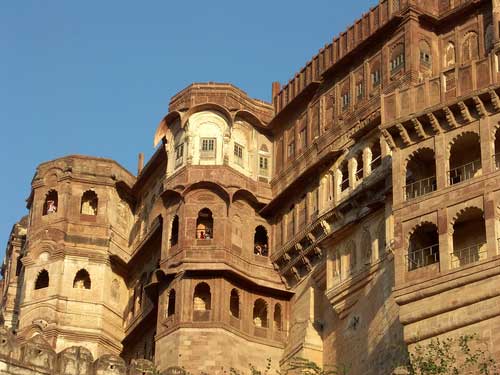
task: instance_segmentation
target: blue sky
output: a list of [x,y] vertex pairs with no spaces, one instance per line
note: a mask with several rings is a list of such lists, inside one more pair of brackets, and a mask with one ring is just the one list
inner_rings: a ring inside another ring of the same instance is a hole
[[323,46],[371,7],[377,4],[377,0],[358,0],[346,3],[332,0],[300,1],[293,0],[213,1],[116,1],[24,0],[1,2],[0,7],[0,139],[0,159],[2,163],[0,231],[0,255],[2,257],[12,224],[27,213],[25,203],[36,166],[41,162],[68,154],[84,154],[113,158],[135,174],[138,152],[145,152],[147,159],[153,153],[152,140],[157,124],[166,113],[170,97],[192,82],[203,81],[231,82],[254,97],[270,101],[272,81],[286,82]]

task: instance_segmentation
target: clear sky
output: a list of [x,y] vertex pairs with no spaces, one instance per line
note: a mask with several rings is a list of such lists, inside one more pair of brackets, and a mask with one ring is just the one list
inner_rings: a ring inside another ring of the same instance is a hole
[[167,111],[169,98],[192,82],[203,81],[230,82],[247,92],[250,96],[270,101],[272,81],[286,82],[323,46],[371,7],[377,4],[378,0],[356,0],[347,2],[336,0],[299,1],[295,0],[212,1],[126,0],[85,1],[61,0],[1,1],[0,8],[0,157],[2,164],[0,191],[0,254],[2,258],[12,225],[27,213],[25,200],[29,194],[31,181],[38,163],[69,154],[83,154],[112,158],[136,174],[138,152],[144,152],[147,160],[152,154],[154,130]]

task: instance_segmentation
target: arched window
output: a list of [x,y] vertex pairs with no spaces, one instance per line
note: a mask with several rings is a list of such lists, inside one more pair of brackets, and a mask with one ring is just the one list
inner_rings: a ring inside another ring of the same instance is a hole
[[448,42],[445,52],[445,63],[444,61],[445,68],[454,66],[456,62],[456,57],[455,46],[453,42]]
[[494,148],[495,158],[495,166],[497,170],[500,169],[500,129],[499,127],[496,131],[495,136],[495,141],[494,145],[495,149]]
[[457,216],[453,226],[453,254],[451,258],[452,268],[458,267],[473,263],[486,258],[486,234],[484,214],[481,209],[474,207],[468,207],[460,212]]
[[91,287],[91,281],[90,277],[88,273],[85,269],[80,269],[76,274],[73,283],[73,288],[80,289],[90,289]]
[[341,110],[344,111],[348,109],[350,105],[351,100],[350,87],[350,82],[348,79],[347,81],[343,83],[340,91],[341,97]]
[[49,215],[57,212],[58,206],[58,194],[56,190],[50,190],[46,195],[44,204],[43,209],[43,215]]
[[372,89],[374,89],[380,85],[381,81],[381,73],[380,60],[377,59],[377,60],[372,63],[370,67],[371,77],[371,83]]
[[43,269],[44,270],[40,271],[35,282],[35,290],[46,288],[49,286],[49,274],[47,270]]
[[204,311],[211,310],[211,293],[210,288],[208,284],[204,282],[202,282],[195,287],[193,301],[193,310],[198,311]]
[[363,153],[361,150],[356,156],[355,160],[356,162],[356,170],[355,177],[356,175],[356,180],[361,180],[363,177]]
[[97,215],[98,209],[98,199],[97,195],[94,191],[90,190],[84,192],[81,199],[81,214],[86,215],[94,216]]
[[275,306],[273,319],[274,323],[274,329],[277,331],[282,331],[283,327],[282,322],[282,309],[280,304],[278,302]]
[[269,255],[268,244],[268,236],[267,231],[264,226],[260,225],[256,227],[254,235],[254,254],[257,255],[263,256],[267,256]]
[[426,148],[422,148],[413,154],[408,161],[406,171],[406,176],[405,195],[406,199],[412,199],[427,194],[436,190],[436,166],[434,152],[432,149]]
[[253,322],[256,327],[260,327],[267,328],[268,326],[267,307],[267,303],[262,299],[260,298],[255,301],[253,311]]
[[348,189],[349,187],[349,171],[348,164],[347,160],[346,160],[342,162],[342,163],[339,170],[340,174],[340,191],[342,192]]
[[465,35],[462,47],[462,63],[466,63],[472,60],[477,59],[479,55],[478,44],[478,35],[474,32],[469,32]]
[[370,148],[371,154],[371,159],[370,166],[372,171],[377,168],[381,165],[382,157],[380,142],[378,139],[377,139]]
[[179,219],[178,215],[175,215],[172,221],[170,239],[170,245],[171,247],[177,245],[178,241],[179,233]]
[[439,262],[439,237],[437,227],[435,224],[426,222],[418,226],[409,238],[408,259],[407,263],[409,271],[430,265]]
[[176,301],[176,293],[174,289],[171,289],[168,295],[167,315],[167,317],[169,317],[175,315]]
[[202,240],[208,240],[213,238],[213,221],[212,212],[208,208],[204,208],[199,211],[197,220],[196,225],[196,238]]
[[364,228],[361,240],[361,250],[363,254],[365,264],[370,264],[372,260],[372,246],[371,235],[368,229]]
[[391,74],[393,74],[399,71],[404,68],[405,64],[405,53],[404,44],[402,43],[398,43],[392,48],[391,55],[390,66]]
[[478,134],[473,132],[466,132],[457,137],[454,141],[450,149],[449,164],[449,179],[450,185],[452,185],[465,181],[481,174],[482,168],[480,139]]
[[420,65],[424,67],[425,68],[431,68],[432,66],[432,57],[431,50],[430,46],[428,42],[422,39],[419,43],[420,61]]
[[237,290],[236,289],[232,289],[230,296],[230,312],[232,316],[239,319],[240,317],[240,303],[239,294]]

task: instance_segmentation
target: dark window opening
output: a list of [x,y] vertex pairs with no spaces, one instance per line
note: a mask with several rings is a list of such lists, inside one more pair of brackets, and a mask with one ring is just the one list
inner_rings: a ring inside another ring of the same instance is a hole
[[264,256],[268,256],[269,254],[268,243],[268,234],[266,228],[261,225],[260,225],[256,227],[254,235],[254,254],[257,255]]
[[204,208],[199,212],[196,224],[196,238],[200,240],[208,240],[213,238],[213,221],[212,212],[208,208]]
[[238,290],[234,289],[231,291],[230,300],[230,312],[232,316],[238,319],[240,318],[240,303]]
[[58,195],[57,191],[53,190],[50,190],[47,194],[45,200],[43,208],[43,216],[48,215],[56,213],[58,208]]
[[35,290],[46,288],[49,286],[49,275],[48,271],[44,270],[42,270],[38,275],[36,280],[35,283]]
[[170,245],[173,246],[177,245],[179,236],[179,217],[176,215],[175,215],[172,222],[171,232],[170,241]]
[[85,192],[84,192],[81,199],[81,206],[80,213],[84,215],[94,216],[97,215],[98,209],[98,199],[97,195],[94,191],[90,190]]
[[90,277],[88,273],[85,269],[80,269],[75,276],[73,283],[73,288],[80,289],[90,289],[91,287],[91,282]]

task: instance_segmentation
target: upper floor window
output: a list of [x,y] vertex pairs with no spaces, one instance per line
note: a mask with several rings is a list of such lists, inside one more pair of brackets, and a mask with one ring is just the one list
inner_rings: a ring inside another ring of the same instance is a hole
[[173,246],[177,245],[179,236],[179,219],[178,215],[175,215],[172,221],[171,229],[170,244],[172,246]]
[[345,109],[349,107],[350,101],[350,96],[349,92],[344,92],[342,95],[341,99],[342,101],[342,109]]
[[464,41],[462,45],[462,57],[463,61],[461,62],[465,63],[472,60],[477,59],[479,54],[478,51],[478,35],[474,32],[470,32],[465,35]]
[[287,151],[287,155],[289,159],[294,157],[295,155],[295,142],[293,139],[288,145]]
[[234,145],[234,152],[235,160],[236,164],[237,164],[241,166],[243,165],[243,146],[240,145],[236,143]]
[[405,63],[404,47],[402,43],[400,43],[394,47],[391,54],[391,59],[390,63],[391,73],[394,73],[398,71],[404,67]]
[[96,216],[98,211],[98,199],[97,195],[94,191],[90,190],[87,191],[82,194],[81,205],[81,214],[84,215]]
[[49,275],[47,270],[43,269],[38,275],[36,280],[35,283],[35,290],[46,288],[49,286]]
[[299,145],[301,150],[303,150],[306,148],[307,144],[307,128],[305,127],[299,131]]
[[203,208],[198,214],[196,225],[196,238],[202,240],[208,240],[213,238],[213,221],[212,212],[207,208]]
[[215,157],[216,143],[216,138],[202,138],[201,141],[201,157],[204,158],[211,158]]
[[183,164],[184,145],[183,143],[182,143],[175,148],[175,167],[178,167]]
[[58,194],[56,190],[50,190],[47,194],[45,200],[43,208],[43,215],[49,215],[57,212],[58,204]]
[[358,100],[362,98],[363,98],[364,92],[364,86],[362,81],[361,81],[357,83],[356,88],[356,95]]
[[85,269],[80,269],[76,274],[73,283],[73,288],[80,289],[90,289],[91,287],[91,280],[89,274]]
[[259,159],[259,174],[264,176],[268,176],[269,174],[269,169],[268,165],[269,163],[269,159],[268,157],[260,156]]
[[448,67],[455,65],[456,58],[455,45],[451,41],[447,44],[445,52],[445,60],[444,62],[445,68]]
[[430,46],[428,42],[424,40],[420,40],[419,44],[420,62],[423,67],[430,68],[431,66],[432,60],[431,55],[431,51]]
[[264,256],[268,256],[269,253],[268,248],[268,237],[267,230],[261,225],[260,225],[256,227],[254,235],[254,254],[257,255]]

